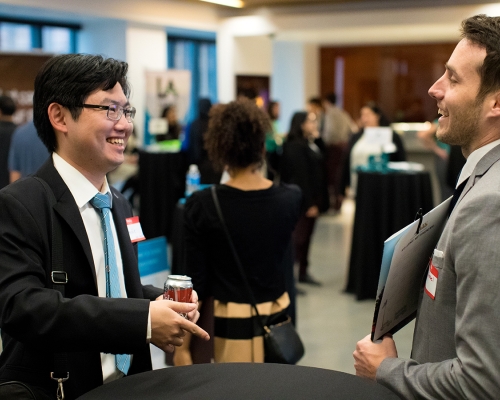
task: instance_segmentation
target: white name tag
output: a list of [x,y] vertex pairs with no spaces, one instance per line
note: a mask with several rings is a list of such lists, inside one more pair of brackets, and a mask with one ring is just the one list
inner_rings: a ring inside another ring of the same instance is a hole
[[431,263],[429,269],[425,286],[425,293],[433,300],[435,299],[437,284],[439,272],[435,266]]
[[139,217],[137,215],[136,217],[126,218],[126,222],[129,233],[131,240],[132,243],[144,240],[146,239],[143,233],[142,228],[139,221]]

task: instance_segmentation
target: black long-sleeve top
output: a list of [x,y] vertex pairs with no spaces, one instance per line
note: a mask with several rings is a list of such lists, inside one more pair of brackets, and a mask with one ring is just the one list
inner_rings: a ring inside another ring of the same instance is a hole
[[[285,291],[285,279],[284,262],[291,239],[291,235],[300,214],[301,194],[300,189],[293,185],[277,185],[264,190],[245,191],[224,185],[217,185],[217,193],[226,224],[247,275],[252,290],[257,302],[271,301],[280,297]],[[205,189],[194,193],[186,202],[184,223],[186,244],[186,261],[187,273],[192,279],[194,288],[202,301],[210,295],[223,302],[249,303],[250,302],[215,208],[210,189]]]

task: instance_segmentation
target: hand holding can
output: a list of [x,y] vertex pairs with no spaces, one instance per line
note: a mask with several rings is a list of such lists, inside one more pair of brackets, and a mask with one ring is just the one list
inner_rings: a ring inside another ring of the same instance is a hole
[[[175,301],[180,302],[191,302],[192,293],[193,289],[193,285],[190,277],[183,275],[170,275],[164,285],[164,293],[163,298],[167,300]],[[188,316],[181,313],[181,315],[185,318]]]

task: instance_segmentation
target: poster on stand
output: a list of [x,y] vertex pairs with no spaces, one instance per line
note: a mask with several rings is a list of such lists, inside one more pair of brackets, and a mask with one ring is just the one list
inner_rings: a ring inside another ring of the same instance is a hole
[[146,96],[144,145],[148,145],[155,142],[155,136],[168,133],[168,125],[166,121],[162,116],[165,109],[173,106],[176,108],[178,121],[183,124],[189,109],[191,89],[191,72],[187,70],[167,70],[163,71],[146,71]]

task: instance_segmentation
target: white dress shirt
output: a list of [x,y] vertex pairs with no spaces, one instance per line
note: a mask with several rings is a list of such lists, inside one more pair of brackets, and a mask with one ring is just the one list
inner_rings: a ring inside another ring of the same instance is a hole
[[[88,237],[93,257],[98,286],[98,293],[99,297],[106,297],[106,285],[105,268],[104,249],[103,245],[104,239],[104,234],[101,223],[101,218],[99,212],[88,202],[99,192],[89,180],[75,168],[54,152],[53,157],[54,166],[69,189],[79,209]],[[103,376],[103,381],[106,383],[119,378],[124,375],[116,367],[114,354],[101,353],[101,360]],[[114,238],[115,249],[120,289],[122,297],[127,297],[124,281],[122,259],[115,226],[112,213],[110,213],[112,233]],[[101,193],[111,193],[106,178]]]

